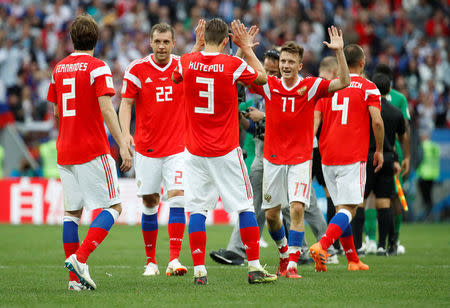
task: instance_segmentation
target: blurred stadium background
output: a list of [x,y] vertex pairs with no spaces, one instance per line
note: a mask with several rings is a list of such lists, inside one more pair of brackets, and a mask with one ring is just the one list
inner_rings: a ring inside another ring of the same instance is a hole
[[[152,0],[148,1],[126,0],[78,0],[72,1],[0,0],[0,179],[0,223],[61,223],[62,209],[61,186],[57,178],[55,140],[57,136],[57,123],[53,116],[51,104],[45,101],[53,66],[72,51],[68,30],[72,19],[79,13],[86,12],[92,15],[100,25],[101,32],[95,55],[108,63],[112,70],[117,94],[113,98],[114,106],[118,108],[124,70],[130,62],[149,53],[149,30],[155,23],[166,22],[174,26],[176,42],[175,53],[180,55],[191,50],[195,37],[193,29],[199,18],[221,17],[227,22],[239,18],[247,25],[257,24],[261,29],[257,39],[260,43],[255,52],[261,59],[265,50],[289,40],[295,40],[305,48],[302,76],[316,75],[320,59],[328,54],[322,43],[326,39],[326,27],[333,24],[343,29],[346,43],[358,43],[365,49],[367,60],[367,76],[371,76],[376,65],[382,63],[391,66],[395,76],[393,86],[407,97],[412,129],[412,172],[404,186],[410,210],[405,216],[408,221],[424,220],[424,207],[417,185],[418,176],[415,170],[421,162],[423,151],[419,136],[424,133],[431,134],[431,140],[440,147],[440,157],[436,159],[440,169],[433,192],[434,208],[430,220],[448,220],[450,216],[450,131],[449,88],[450,84],[449,47],[450,22],[448,1],[402,0],[280,0],[262,1]],[[139,222],[139,202],[135,195],[133,172],[121,175],[120,187],[127,210],[121,217],[121,223],[135,224]],[[209,223],[228,223],[235,220],[219,208],[208,219]],[[324,209],[327,203],[319,186],[315,186]],[[117,148],[110,137],[113,156],[118,159]],[[166,215],[162,206],[161,215]],[[85,215],[86,224],[90,219]]]

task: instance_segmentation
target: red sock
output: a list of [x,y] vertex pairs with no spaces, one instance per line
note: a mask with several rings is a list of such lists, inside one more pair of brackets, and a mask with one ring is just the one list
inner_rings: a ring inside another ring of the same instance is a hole
[[351,235],[346,237],[342,237],[339,239],[342,246],[346,255],[348,262],[354,262],[358,263],[359,262],[359,258],[356,251],[354,243],[353,235]]
[[89,256],[101,243],[107,235],[108,231],[102,228],[90,227],[88,232],[84,240],[81,245],[76,252],[77,260],[85,264]]
[[158,231],[158,229],[151,231],[142,231],[143,237],[144,238],[145,250],[147,258],[147,264],[152,263],[153,263],[157,264],[155,256],[156,252],[156,246]]
[[289,261],[294,261],[292,262],[298,263],[298,262],[300,255],[300,251],[295,251],[297,252],[293,252],[289,253]]
[[[79,247],[79,242],[74,242],[76,243],[63,243],[64,250],[66,258],[75,253]],[[78,278],[73,272],[69,271],[69,280],[71,281],[75,281],[79,282],[79,280]]]
[[259,260],[259,239],[260,241],[259,227],[255,226],[257,227],[251,227],[241,228],[240,231],[241,238],[242,242],[243,243],[246,250],[247,258],[248,261]]
[[288,245],[285,245],[279,248],[278,249],[280,254],[283,254],[287,252],[289,247]]
[[183,223],[169,223],[168,225],[168,229],[170,245],[170,257],[169,262],[173,260],[178,258],[181,249],[184,232],[185,228],[185,224]]
[[198,232],[193,232],[189,233],[189,236],[190,248],[194,266],[203,265],[205,264],[205,260],[206,238],[206,232],[202,231],[196,231]]
[[337,225],[332,223],[330,223],[324,236],[320,239],[320,243],[322,247],[322,249],[326,250],[341,236],[342,232],[341,228]]

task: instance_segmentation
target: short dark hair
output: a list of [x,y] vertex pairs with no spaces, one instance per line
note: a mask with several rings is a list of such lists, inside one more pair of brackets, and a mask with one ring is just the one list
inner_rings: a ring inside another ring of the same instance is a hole
[[294,54],[298,54],[300,59],[300,61],[301,63],[303,59],[303,55],[304,51],[303,47],[293,41],[288,41],[284,43],[281,48],[280,55],[282,52],[286,52]]
[[319,65],[319,71],[325,70],[326,71],[330,71],[337,70],[338,66],[338,65],[336,57],[332,56],[327,56],[322,59]]
[[157,23],[159,24],[155,24],[151,29],[150,34],[150,39],[154,38],[153,37],[154,32],[156,31],[160,33],[171,32],[172,38],[173,41],[174,37],[174,31],[172,26],[166,23]]
[[378,73],[382,74],[387,75],[387,76],[391,82],[392,81],[394,76],[393,77],[393,72],[391,68],[388,65],[384,64],[378,64],[375,68],[374,74]]
[[93,50],[96,46],[99,35],[99,29],[98,25],[92,16],[86,14],[82,14],[77,16],[73,22],[70,27],[70,34],[75,50],[80,50],[84,51]]
[[228,26],[222,19],[218,18],[214,18],[214,19],[208,21],[205,26],[205,32],[204,36],[205,42],[206,44],[211,43],[216,45],[220,45],[224,39],[228,36]]
[[358,45],[356,44],[350,44],[344,48],[344,53],[347,63],[348,67],[355,67],[359,66],[360,62],[364,57],[364,52],[362,48]]
[[277,50],[273,48],[268,50],[264,53],[264,60],[269,58],[274,60],[279,61],[280,56],[280,52]]
[[390,82],[389,78],[386,74],[380,73],[375,73],[372,78],[372,82],[376,85],[382,95],[386,95],[389,93],[390,89]]

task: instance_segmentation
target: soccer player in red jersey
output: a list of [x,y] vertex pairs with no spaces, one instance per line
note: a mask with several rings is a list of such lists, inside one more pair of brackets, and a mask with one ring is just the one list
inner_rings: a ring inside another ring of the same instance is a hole
[[[369,147],[370,132],[369,113],[372,120],[372,125],[376,142],[376,151],[374,152],[373,163],[376,167],[375,172],[381,169],[383,162],[383,151],[384,129],[380,111],[380,92],[374,84],[361,76],[364,70],[365,60],[364,52],[360,46],[353,44],[346,47],[344,52],[349,69],[351,78],[350,86],[335,93],[331,99],[318,102],[315,113],[317,120],[322,114],[323,123],[318,146],[322,156],[322,166],[326,185],[334,204],[337,208],[337,214],[331,219],[326,233],[319,242],[310,247],[310,253],[314,260],[316,271],[326,271],[327,248],[339,238],[349,263],[348,270],[369,270],[368,266],[360,261],[356,252],[350,223],[356,211],[358,205],[363,202],[366,173],[366,163]],[[318,120],[315,125],[316,130],[319,124]]]
[[[70,34],[76,51],[57,63],[53,71],[47,99],[54,104],[54,112],[59,121],[59,133],[57,141],[57,162],[63,188],[65,212],[63,226],[63,240],[66,257],[65,265],[70,271],[69,290],[95,289],[96,285],[90,276],[86,261],[89,256],[105,238],[121,211],[117,174],[114,160],[110,155],[110,150],[104,126],[104,121],[119,146],[122,159],[121,171],[128,171],[132,164],[132,153],[121,132],[116,113],[111,102],[111,97],[115,94],[111,72],[107,64],[93,56],[99,33],[98,26],[93,18],[87,15],[80,15],[71,23]],[[80,247],[78,236],[78,226],[84,205],[88,210],[104,208],[93,221],[83,242]]]
[[189,235],[190,247],[194,265],[194,284],[207,284],[205,261],[206,235],[205,223],[207,211],[215,208],[219,195],[222,199],[226,212],[237,211],[239,216],[241,238],[245,248],[249,265],[248,283],[262,283],[276,280],[276,275],[272,275],[263,269],[259,261],[259,231],[254,212],[252,191],[239,144],[237,82],[247,85],[266,83],[267,77],[261,64],[252,51],[250,38],[244,26],[238,21],[232,21],[232,39],[241,49],[248,60],[248,64],[241,59],[221,53],[228,42],[228,26],[223,20],[215,18],[206,23],[204,33],[204,51],[191,53],[183,55],[173,75],[174,82],[183,82],[187,116],[185,176],[186,210],[190,212]]
[[[122,99],[119,115],[120,122],[128,144],[135,147],[136,155],[135,171],[138,190],[138,196],[142,197],[143,204],[142,223],[142,229],[147,259],[147,265],[143,276],[159,275],[157,263],[155,256],[158,227],[157,215],[160,198],[161,183],[167,194],[167,203],[170,208],[168,229],[170,245],[170,257],[166,275],[184,275],[188,269],[180,263],[179,258],[185,227],[184,198],[184,154],[185,118],[183,89],[181,84],[175,84],[172,80],[172,74],[179,61],[179,57],[171,53],[175,44],[173,27],[165,23],[153,25],[150,34],[150,43],[153,53],[141,59],[133,61],[125,72],[122,91]],[[133,103],[135,104],[136,116],[136,127],[134,139],[130,132],[130,122]],[[200,24],[205,22],[201,19]]]
[[[287,278],[302,278],[297,272],[297,267],[304,235],[304,209],[309,206],[311,183],[311,167],[312,163],[314,116],[314,105],[317,100],[345,87],[349,84],[350,79],[343,52],[343,41],[342,32],[333,27],[328,30],[330,37],[330,43],[324,42],[330,49],[335,50],[338,63],[338,74],[340,78],[329,81],[319,78],[301,78],[298,74],[302,67],[303,48],[294,42],[287,42],[282,46],[280,56],[280,66],[282,78],[270,76],[267,84],[263,86],[252,86],[251,90],[266,97],[266,127],[264,157],[264,172],[263,187],[264,201],[262,207],[265,211],[269,231],[280,251],[288,249],[289,261],[280,258],[279,273],[286,273]],[[290,206],[291,224],[289,232],[289,242],[287,242],[284,229],[280,217],[281,206]]]

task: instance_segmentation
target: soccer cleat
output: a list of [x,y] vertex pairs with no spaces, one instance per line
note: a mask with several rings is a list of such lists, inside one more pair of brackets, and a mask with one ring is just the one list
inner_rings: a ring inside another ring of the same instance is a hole
[[357,250],[357,254],[359,257],[363,257],[366,256],[366,250],[362,248],[361,248]]
[[339,264],[339,260],[337,254],[331,254],[327,259],[327,264]]
[[379,256],[385,256],[387,255],[386,252],[385,248],[381,247],[378,247],[377,252],[376,250],[376,255]]
[[194,284],[197,285],[206,285],[207,283],[207,278],[206,273],[200,271],[195,275],[194,276]]
[[349,262],[348,266],[348,270],[351,271],[368,270],[369,270],[369,266],[360,261],[358,263],[354,262]]
[[260,268],[249,266],[248,281],[250,284],[265,283],[273,282],[277,280],[277,275],[274,275],[267,272],[264,268]]
[[287,271],[287,267],[289,262],[289,258],[280,258],[279,266],[276,275],[279,276],[285,276]]
[[377,246],[376,241],[372,240],[368,240],[367,244],[366,245],[366,253],[369,254],[376,254],[377,250]]
[[78,291],[87,290],[87,287],[83,285],[77,281],[69,281],[68,286],[68,290],[73,291]]
[[387,255],[390,256],[397,256],[398,254],[397,249],[398,251],[398,249],[397,245],[389,245],[387,252]]
[[151,262],[147,264],[145,272],[141,275],[148,276],[152,276],[161,274],[160,273],[157,264]]
[[326,262],[327,262],[328,255],[326,251],[322,249],[320,242],[317,242],[310,247],[310,253],[315,263],[315,271],[318,272],[326,272],[327,270]]
[[182,276],[187,273],[187,268],[180,263],[178,259],[172,259],[174,260],[170,261],[166,270],[166,275],[169,276],[174,276],[172,275],[178,276]]
[[309,255],[308,250],[309,249],[305,248],[305,251],[302,251],[298,261],[298,265],[299,264],[305,265],[310,263],[311,262],[310,259]]
[[297,270],[298,269],[294,267],[290,267],[292,268],[287,269],[286,276],[286,278],[291,278],[295,279],[302,278],[302,276],[298,275]]
[[94,290],[96,289],[96,285],[89,275],[89,269],[87,264],[79,262],[75,254],[73,254],[67,258],[65,262],[65,267],[67,268],[76,275],[79,279],[80,283],[89,289]]
[[230,265],[243,265],[244,263],[244,258],[242,257],[238,254],[233,251],[221,248],[217,251],[211,251],[210,253],[210,257],[216,262],[221,264]]

